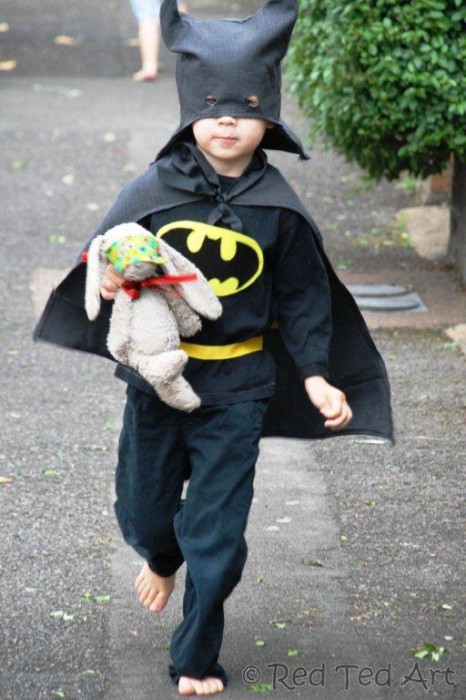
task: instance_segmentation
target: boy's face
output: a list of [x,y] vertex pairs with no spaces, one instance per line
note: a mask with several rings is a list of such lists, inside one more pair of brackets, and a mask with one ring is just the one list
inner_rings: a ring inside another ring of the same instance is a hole
[[237,177],[241,175],[251,162],[255,150],[260,144],[267,129],[274,125],[261,119],[223,116],[224,117],[199,119],[192,126],[195,140],[198,147],[217,173]]

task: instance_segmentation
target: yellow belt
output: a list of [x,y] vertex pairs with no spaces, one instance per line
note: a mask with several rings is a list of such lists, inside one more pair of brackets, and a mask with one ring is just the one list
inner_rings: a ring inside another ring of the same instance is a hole
[[203,345],[185,342],[180,342],[180,348],[184,350],[188,356],[195,359],[208,360],[221,360],[237,358],[249,354],[263,350],[263,336],[258,336],[245,341],[240,342],[227,345],[217,346]]

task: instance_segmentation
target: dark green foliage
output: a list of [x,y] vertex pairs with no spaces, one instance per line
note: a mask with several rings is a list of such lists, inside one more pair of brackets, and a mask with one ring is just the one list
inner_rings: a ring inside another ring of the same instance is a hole
[[456,153],[461,161],[466,161],[466,0],[300,0],[300,15],[288,56],[288,78],[306,115],[310,117],[313,135],[325,136],[329,143],[365,169],[374,177],[396,178],[404,170],[424,177],[442,170],[451,152]]

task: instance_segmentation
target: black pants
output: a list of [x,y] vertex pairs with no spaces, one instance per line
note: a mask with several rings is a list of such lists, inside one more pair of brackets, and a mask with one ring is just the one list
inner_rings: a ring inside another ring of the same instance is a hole
[[[186,585],[183,603],[183,620],[172,636],[170,675],[175,682],[183,675],[200,678],[210,675],[220,677],[226,685],[227,676],[217,660],[221,647],[224,625],[223,603],[240,580],[247,555],[247,547],[244,535],[253,494],[253,482],[263,420],[267,405],[266,400],[202,407],[189,414],[172,409],[157,399],[129,386],[119,449],[119,459],[116,477],[116,515],[125,540],[146,559],[152,570],[162,576],[172,575],[186,559],[187,566]],[[192,468],[184,505],[180,503],[187,464]]]

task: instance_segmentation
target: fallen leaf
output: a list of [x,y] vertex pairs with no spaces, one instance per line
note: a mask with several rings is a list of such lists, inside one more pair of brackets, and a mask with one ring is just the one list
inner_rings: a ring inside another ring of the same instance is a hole
[[10,28],[9,24],[6,22],[1,22],[0,25],[0,32],[8,32]]
[[100,603],[108,602],[110,599],[110,595],[94,595],[89,592],[86,592],[82,597],[86,600],[95,602]]
[[320,612],[319,608],[315,607],[312,607],[304,611],[306,613],[304,614],[312,615],[316,615]]
[[275,690],[274,685],[272,684],[262,683],[258,682],[260,683],[255,683],[249,686],[250,691],[254,693],[258,693],[267,692]]
[[322,562],[321,561],[317,559],[313,560],[307,560],[303,559],[301,563],[305,565],[306,566],[323,567],[324,566]]
[[108,602],[110,599],[110,595],[95,595],[94,598],[95,602],[101,603]]
[[114,133],[109,132],[105,134],[103,138],[105,142],[114,142],[116,139],[116,137]]
[[287,655],[290,657],[298,656],[299,654],[299,650],[295,649],[288,649],[288,651]]
[[12,482],[12,478],[10,477],[0,476],[0,485],[5,484],[13,483]]
[[89,203],[87,204],[86,205],[86,209],[88,209],[90,211],[95,211],[99,210],[99,205],[96,203]]
[[49,242],[60,244],[62,244],[66,242],[66,237],[62,235],[52,234],[48,237]]
[[57,35],[54,39],[54,44],[62,46],[75,46],[79,45],[80,41],[75,38],[67,35]]
[[74,174],[70,173],[62,177],[62,182],[67,185],[70,185],[74,184],[75,178]]
[[9,60],[0,62],[0,71],[10,71],[14,70],[17,66],[18,65],[16,60],[13,59]]
[[82,450],[97,452],[105,452],[108,450],[107,446],[99,444],[86,444],[82,446]]
[[416,646],[411,647],[411,653],[414,657],[418,659],[422,659],[426,658],[430,656],[433,661],[438,662],[444,654],[448,653],[448,649],[442,646],[438,646],[429,642],[425,642],[423,647],[419,648],[415,647]]
[[360,614],[352,616],[351,618],[354,622],[359,623],[364,622],[368,620],[373,617],[377,617],[379,615],[379,611],[377,610],[370,610],[363,612]]

